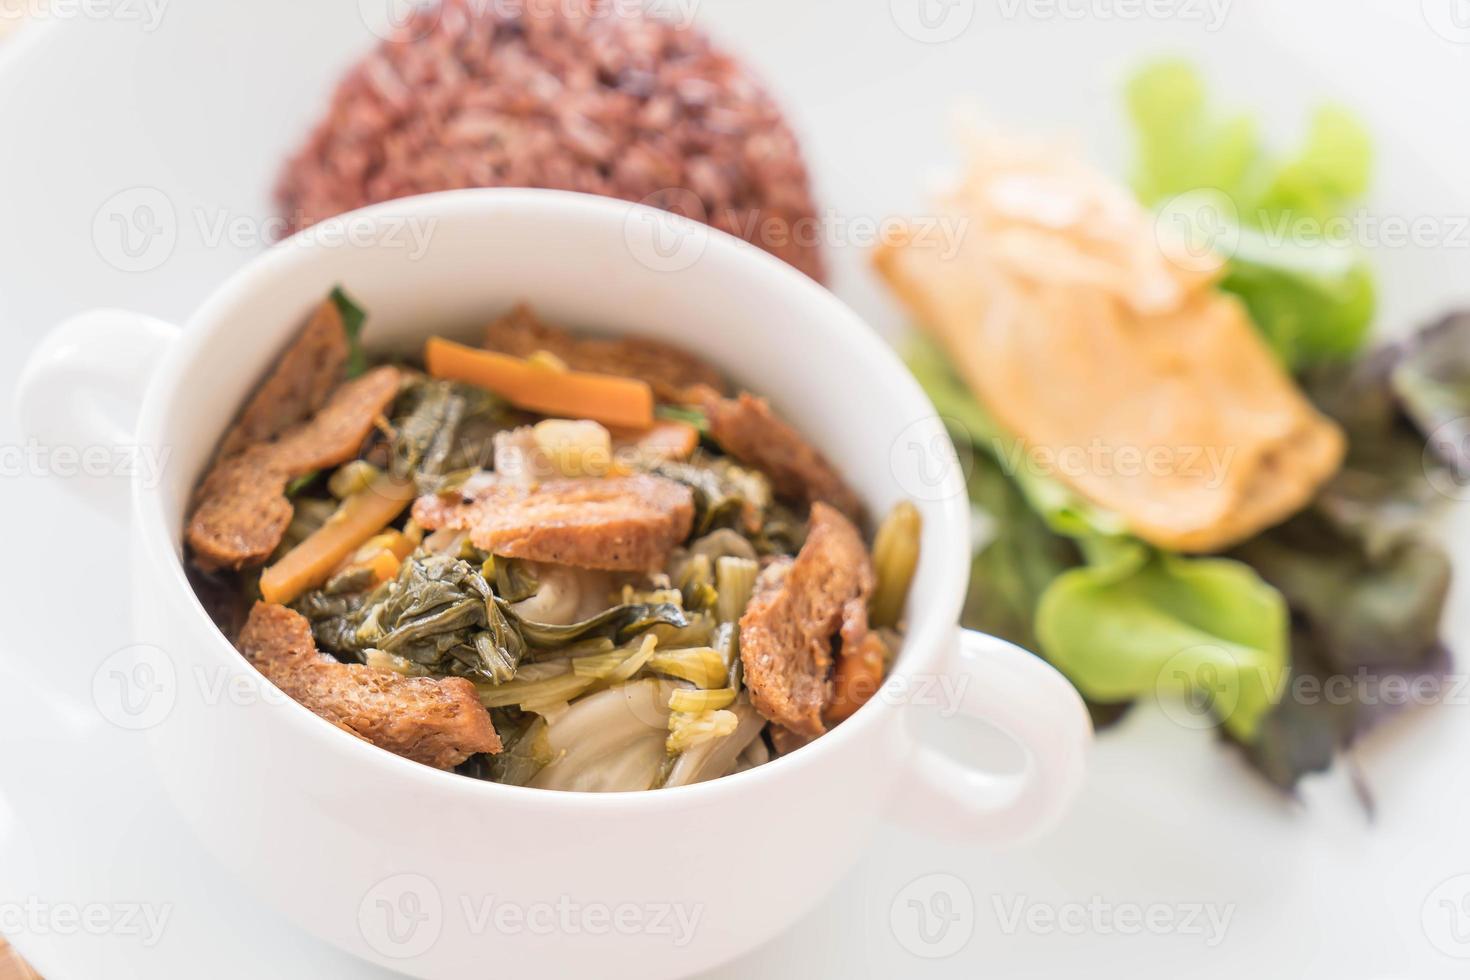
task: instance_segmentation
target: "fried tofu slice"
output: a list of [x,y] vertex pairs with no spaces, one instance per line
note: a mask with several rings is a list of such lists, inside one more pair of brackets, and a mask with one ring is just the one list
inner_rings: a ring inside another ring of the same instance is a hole
[[223,568],[237,569],[263,563],[278,547],[293,517],[293,508],[285,493],[291,478],[289,470],[279,464],[272,445],[253,446],[240,454],[217,462],[196,491],[194,509],[185,532],[195,565],[207,571]]
[[294,512],[285,492],[290,480],[314,471],[339,465],[356,457],[366,439],[396,399],[402,380],[400,369],[384,365],[340,386],[312,418],[291,428],[275,440],[254,444],[236,455],[219,459],[196,490],[193,511],[185,534],[196,564],[205,570],[262,565],[279,546]]
[[836,508],[856,523],[864,521],[864,509],[860,499],[823,455],[813,447],[791,426],[775,414],[765,400],[743,391],[736,399],[725,398],[711,389],[696,389],[690,392],[707,417],[710,437],[735,459],[766,473],[778,495],[807,504],[822,501]]
[[824,709],[823,722],[829,727],[846,720],[873,697],[881,686],[887,671],[888,650],[882,639],[870,627],[866,600],[860,603],[850,602],[844,607],[840,652],[833,676],[833,696]]
[[483,344],[488,349],[523,358],[542,351],[552,354],[573,370],[609,374],[647,382],[661,401],[679,401],[685,389],[695,385],[703,385],[720,392],[728,390],[728,383],[720,371],[695,355],[674,345],[640,337],[605,338],[578,336],[542,321],[523,303],[487,326]]
[[446,528],[469,531],[472,544],[495,555],[599,570],[644,572],[663,567],[672,549],[689,537],[695,508],[690,488],[665,478],[647,475],[606,478],[554,479],[536,484],[486,475],[467,484],[458,496],[424,496],[414,504],[413,519],[430,532]]
[[826,731],[823,715],[833,697],[831,673],[833,638],[844,632],[851,634],[855,654],[861,654],[868,633],[866,607],[876,582],[869,554],[855,525],[837,510],[819,501],[813,505],[807,539],[795,559],[779,559],[762,571],[753,596],[739,622],[739,646],[745,678],[754,706],[765,718],[799,736],[817,737]]
[[295,476],[345,463],[358,455],[364,442],[390,411],[402,387],[403,373],[398,367],[386,365],[371,370],[339,387],[324,407],[307,422],[288,431],[274,444],[278,461]]
[[345,327],[337,305],[329,298],[318,307],[304,329],[282,356],[269,376],[254,394],[221,444],[219,458],[237,455],[251,446],[274,438],[309,417],[323,406],[335,388],[345,380],[349,348]]
[[1015,443],[1012,465],[1032,467],[1065,483],[1086,499],[1122,517],[1131,532],[1160,548],[1188,552],[1220,552],[1284,520],[1308,503],[1341,466],[1346,440],[1338,427],[1314,408],[1264,342],[1240,300],[1216,288],[1225,265],[1220,256],[1191,254],[1123,188],[1055,147],[988,136],[977,141],[966,178],[940,205],[966,232],[957,242],[943,242],[915,226],[876,252],[877,269],[951,359],[970,390]]
[[480,703],[474,686],[468,679],[412,677],[355,664],[344,664],[318,651],[307,619],[289,608],[261,602],[254,605],[236,647],[280,690],[324,719],[370,743],[411,760],[440,769],[451,769],[477,753],[499,753],[502,746],[488,712]]

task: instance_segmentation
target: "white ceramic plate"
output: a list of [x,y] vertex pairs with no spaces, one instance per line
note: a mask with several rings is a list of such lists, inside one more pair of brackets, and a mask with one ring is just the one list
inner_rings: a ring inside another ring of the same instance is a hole
[[[1342,770],[1308,783],[1301,806],[1283,803],[1208,738],[1144,709],[1099,744],[1088,794],[1058,835],[1024,852],[992,855],[893,833],[817,914],[723,976],[1158,977],[1234,978],[1261,975],[1362,980],[1464,976],[1451,930],[1470,875],[1469,712],[1463,703],[1401,719],[1363,745],[1356,760],[1380,802],[1375,822],[1364,819]],[[1376,133],[1381,160],[1370,212],[1381,220],[1429,216],[1443,231],[1438,246],[1375,249],[1384,294],[1382,331],[1400,332],[1470,294],[1470,243],[1452,229],[1470,207],[1463,181],[1470,153],[1464,94],[1470,81],[1470,22],[1454,20],[1458,0],[1293,0],[921,0],[702,0],[697,19],[767,75],[795,117],[835,227],[921,207],[924,182],[953,159],[945,134],[953,105],[968,100],[999,121],[1073,134],[1098,161],[1120,172],[1127,162],[1116,84],[1138,57],[1174,51],[1200,61],[1223,99],[1261,114],[1270,133],[1293,137],[1310,105],[1333,96],[1359,109]],[[113,17],[89,18],[80,2],[52,0],[55,13],[0,46],[0,388],[10,390],[24,355],[51,322],[87,306],[118,305],[177,319],[260,246],[274,170],[319,109],[335,74],[373,39],[362,17],[382,19],[381,0],[118,1]],[[0,923],[49,978],[190,977],[206,962],[217,977],[374,975],[313,944],[224,880],[162,806],[136,739],[102,722],[91,708],[91,673],[115,647],[125,588],[106,589],[118,538],[40,481],[9,478],[0,595]],[[861,248],[833,248],[834,288],[890,337],[903,321],[867,272]],[[162,199],[177,233],[125,251],[115,215],[147,222]],[[1452,600],[1450,638],[1470,652],[1470,588],[1462,576]],[[106,908],[103,935],[68,923],[66,909]],[[127,909],[140,904],[168,917],[158,943]],[[12,418],[0,413],[0,447],[18,445]],[[1446,533],[1469,541],[1463,513]]]

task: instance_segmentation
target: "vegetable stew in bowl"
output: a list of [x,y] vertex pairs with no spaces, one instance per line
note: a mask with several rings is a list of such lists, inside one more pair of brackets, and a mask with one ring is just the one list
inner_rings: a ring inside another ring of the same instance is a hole
[[241,411],[196,490],[185,531],[191,579],[217,624],[265,677],[318,716],[386,750],[430,766],[498,782],[562,790],[625,791],[684,785],[738,772],[799,748],[849,717],[877,692],[902,639],[900,617],[918,556],[919,512],[906,502],[882,519],[869,549],[865,508],[832,464],[759,397],[733,388],[720,371],[679,347],[640,338],[582,337],[543,322],[522,306],[488,325],[478,347],[430,337],[420,362],[372,362],[359,341],[365,314],[338,288],[322,303]]

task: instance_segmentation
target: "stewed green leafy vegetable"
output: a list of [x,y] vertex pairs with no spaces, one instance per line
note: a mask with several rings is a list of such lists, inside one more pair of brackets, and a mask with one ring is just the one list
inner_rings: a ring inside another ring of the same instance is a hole
[[[643,790],[716,778],[770,761],[785,723],[804,729],[779,742],[786,753],[843,721],[876,691],[900,619],[917,555],[917,510],[886,536],[881,639],[861,615],[874,587],[860,501],[829,462],[759,398],[733,389],[714,366],[670,344],[641,338],[578,337],[517,308],[485,328],[485,349],[428,337],[423,358],[370,363],[361,340],[366,313],[339,287],[324,300],[243,411],[199,486],[184,530],[195,587],[245,657],[280,690],[336,726],[417,763],[520,786],[585,791]],[[762,617],[746,638],[762,654],[748,674],[740,640],[752,615]],[[814,642],[833,646],[834,665],[802,661]],[[823,554],[806,553],[807,524],[826,531]],[[858,692],[846,675],[876,665],[874,683]],[[809,571],[826,567],[843,573],[837,588]],[[824,674],[803,687],[795,675],[812,664]],[[762,578],[772,564],[794,572],[787,581]],[[806,604],[801,623],[787,611]]]
[[497,604],[493,591],[478,569],[457,558],[442,555],[410,556],[396,577],[368,593],[316,591],[299,600],[300,611],[310,620],[319,645],[341,653],[362,656],[372,649],[394,655],[432,672],[498,682],[511,679],[525,651],[526,641]]

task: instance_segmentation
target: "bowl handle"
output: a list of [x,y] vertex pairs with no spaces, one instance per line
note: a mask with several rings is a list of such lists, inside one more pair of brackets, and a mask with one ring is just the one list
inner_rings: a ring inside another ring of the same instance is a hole
[[37,466],[37,475],[53,475],[103,515],[123,521],[128,505],[127,485],[135,473],[158,476],[167,460],[162,457],[165,447],[140,446],[135,432],[138,412],[147,386],[163,354],[180,333],[178,326],[124,310],[100,309],[79,314],[55,327],[35,350],[21,373],[16,396],[16,415],[28,445],[42,452],[50,464]]
[[1090,718],[1082,698],[1065,678],[1042,659],[1006,641],[968,630],[960,630],[942,670],[949,683],[941,685],[947,707],[959,716],[989,724],[1018,744],[1028,758],[1022,773],[998,774],[968,763],[932,744],[933,739],[918,738],[909,774],[895,798],[898,819],[922,832],[989,844],[1015,844],[1043,835],[1062,817],[1081,790],[1093,733]]

